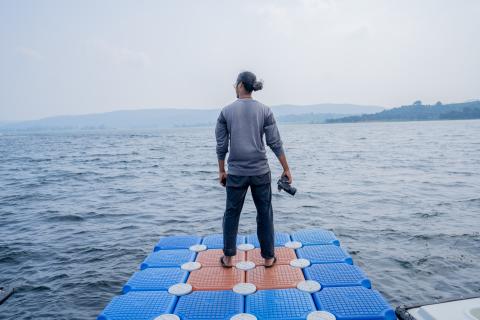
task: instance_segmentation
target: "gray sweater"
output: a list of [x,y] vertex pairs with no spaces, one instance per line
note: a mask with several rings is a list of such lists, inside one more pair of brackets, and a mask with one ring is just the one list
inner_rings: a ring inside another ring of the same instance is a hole
[[234,175],[251,176],[264,174],[270,171],[268,163],[263,138],[264,133],[265,135],[266,144],[270,147],[278,158],[284,153],[283,146],[273,113],[270,108],[254,99],[246,98],[242,98],[235,101],[222,109],[217,120],[215,132],[217,144],[216,147],[217,159],[224,160],[229,150],[228,165],[228,173]]

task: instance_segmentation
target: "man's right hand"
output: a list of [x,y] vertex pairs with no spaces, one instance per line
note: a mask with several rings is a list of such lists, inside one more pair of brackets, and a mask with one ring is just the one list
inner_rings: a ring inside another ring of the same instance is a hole
[[224,170],[223,172],[219,172],[219,183],[223,186],[225,187],[226,186],[227,174]]

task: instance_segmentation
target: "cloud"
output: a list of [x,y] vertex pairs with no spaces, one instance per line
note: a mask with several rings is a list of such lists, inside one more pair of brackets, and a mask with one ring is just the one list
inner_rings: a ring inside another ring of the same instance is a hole
[[45,58],[44,57],[39,51],[29,47],[16,47],[15,49],[16,53],[25,58],[29,60],[37,61],[41,61]]
[[152,60],[147,52],[139,50],[135,50],[130,48],[124,47],[116,46],[103,40],[95,40],[90,41],[90,45],[92,45],[96,54],[101,57],[109,61],[115,65],[127,65],[140,68],[144,68],[148,67],[152,64]]
[[252,8],[253,12],[261,17],[273,31],[276,31],[286,36],[294,36],[296,31],[309,28],[313,25],[316,25],[334,12],[335,6],[333,2],[329,0],[297,0],[295,1],[269,1],[255,2]]

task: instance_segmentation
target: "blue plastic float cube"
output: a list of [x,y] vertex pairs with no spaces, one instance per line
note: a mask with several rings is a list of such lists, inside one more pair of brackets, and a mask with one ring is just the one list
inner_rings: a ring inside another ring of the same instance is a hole
[[337,320],[396,320],[395,313],[378,291],[360,286],[354,287],[338,287],[324,288],[320,291],[313,294],[314,299],[318,309],[327,311],[335,315]]
[[334,233],[330,231],[316,228],[317,229],[306,229],[297,231],[292,234],[292,240],[301,242],[303,246],[314,245],[320,245],[331,244],[339,246],[340,242],[336,237]]
[[303,270],[306,279],[310,280],[314,280],[320,283],[322,287],[332,287],[355,286],[363,286],[367,288],[371,288],[371,282],[357,266],[344,263],[333,263],[329,264],[313,264]]
[[[213,235],[209,235],[204,237],[202,241],[202,244],[206,245],[208,249],[223,249],[223,234],[215,234]],[[237,235],[237,242],[236,240],[237,245],[245,243],[245,238],[247,238],[243,235]]]
[[181,320],[228,320],[235,314],[243,312],[244,302],[244,297],[229,290],[224,291],[193,291],[192,293],[179,297],[174,313],[179,316]]
[[161,250],[154,252],[150,253],[140,266],[141,271],[147,268],[157,267],[155,268],[164,267],[180,267],[184,263],[194,261],[195,256],[195,252],[191,251],[188,249],[179,249],[177,250]]
[[293,288],[287,289],[260,290],[253,294],[246,296],[245,307],[245,312],[255,315],[260,320],[271,320],[275,319],[290,320],[304,320],[310,312],[315,311],[316,309],[313,299],[309,293]]
[[154,252],[162,249],[187,249],[191,246],[196,244],[200,244],[202,239],[200,236],[190,235],[182,235],[178,236],[168,236],[161,238],[154,248]]
[[[274,246],[278,247],[280,246],[284,246],[287,242],[291,241],[290,235],[288,233],[280,232],[275,232],[274,235]],[[260,245],[257,234],[256,233],[252,233],[247,236],[247,241],[245,242],[252,244],[257,248],[261,247],[260,246]]]
[[165,291],[150,292],[148,291],[140,291],[138,292],[130,292],[126,294],[115,297],[97,318],[97,320],[151,320],[162,314],[171,313],[178,298]]
[[296,249],[297,255],[300,258],[308,259],[312,264],[319,263],[344,263],[353,264],[353,260],[341,247],[334,245],[311,245]]
[[135,272],[135,273],[123,287],[123,293],[126,293],[130,291],[166,291],[171,286],[177,283],[185,283],[188,276],[188,272],[177,267],[173,268],[148,268],[144,270]]

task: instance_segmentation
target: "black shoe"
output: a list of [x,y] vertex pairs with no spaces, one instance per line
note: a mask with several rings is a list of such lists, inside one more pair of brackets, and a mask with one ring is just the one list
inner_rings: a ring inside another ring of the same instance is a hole
[[223,267],[228,268],[232,268],[233,266],[226,265],[223,259],[224,256],[221,256],[220,259],[220,261]]
[[276,255],[273,259],[273,260],[272,264],[268,265],[263,266],[266,268],[268,268],[273,267],[277,260]]

